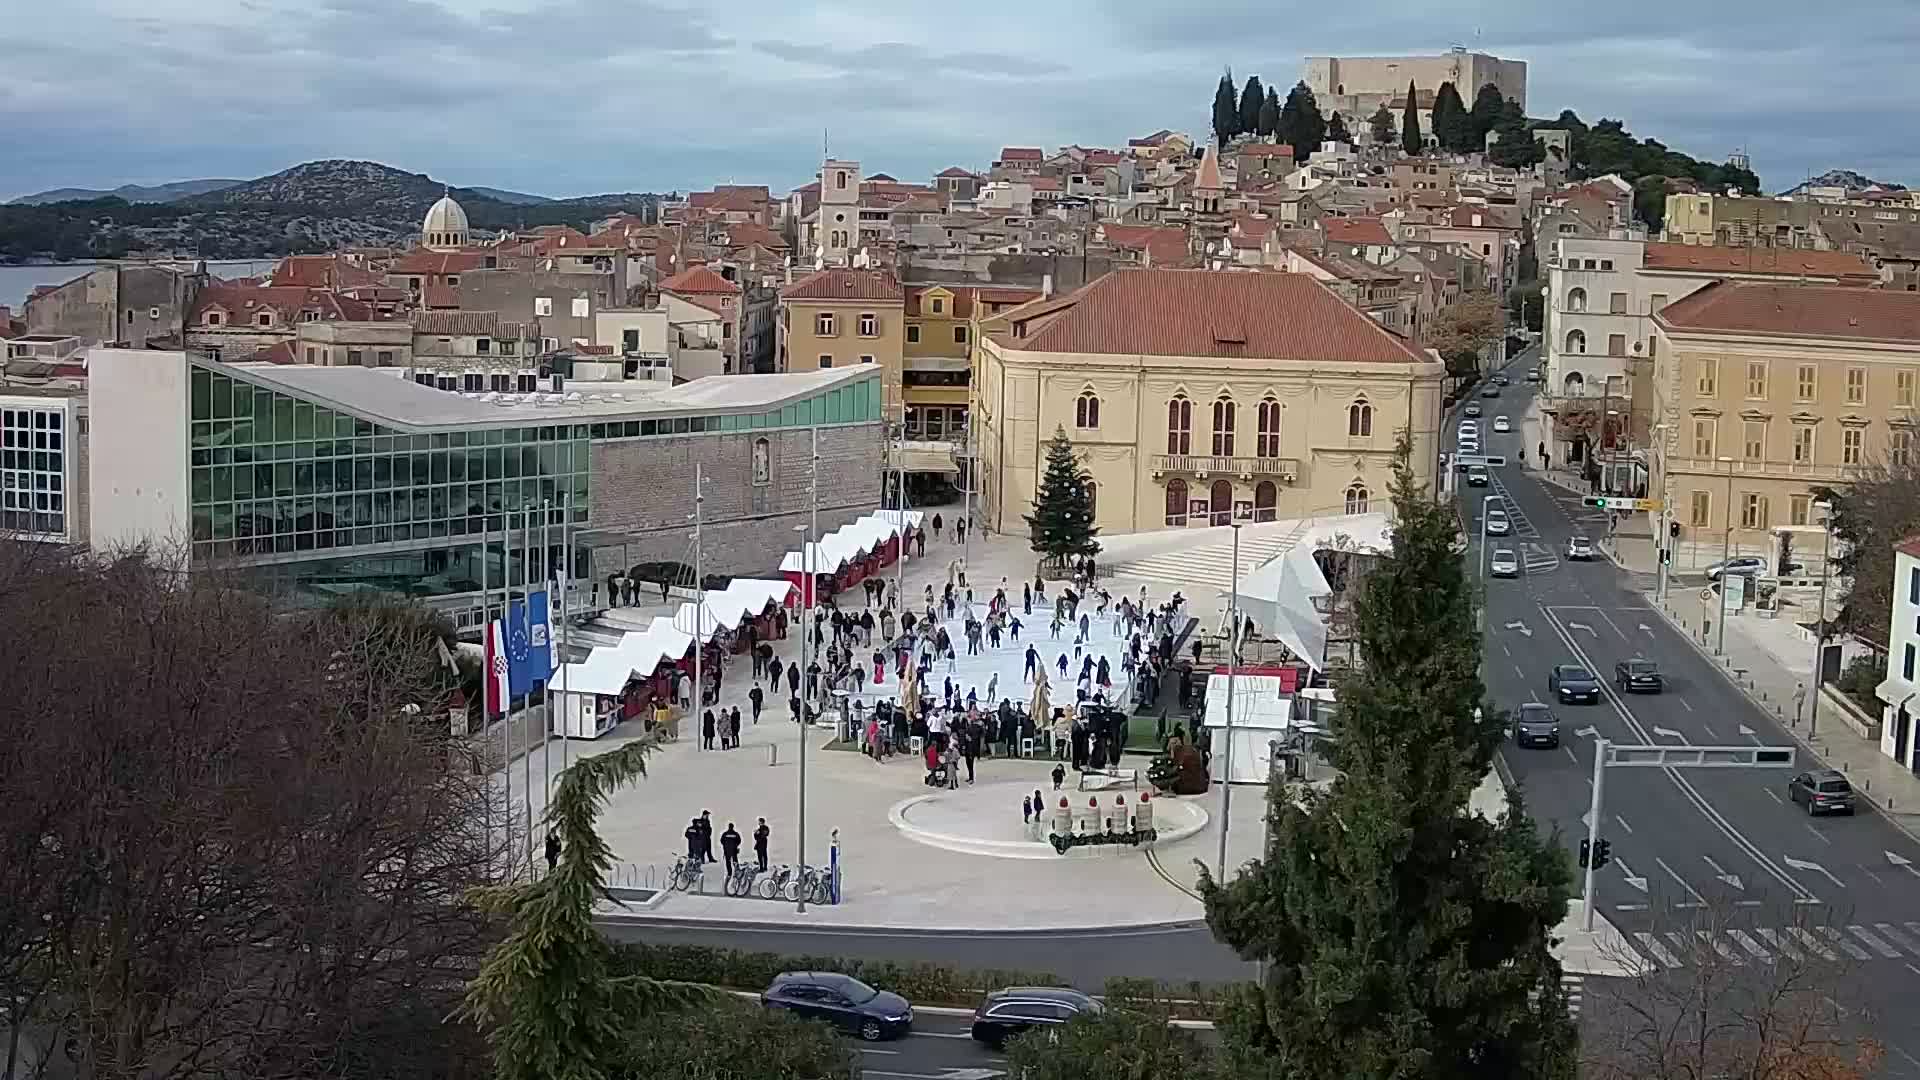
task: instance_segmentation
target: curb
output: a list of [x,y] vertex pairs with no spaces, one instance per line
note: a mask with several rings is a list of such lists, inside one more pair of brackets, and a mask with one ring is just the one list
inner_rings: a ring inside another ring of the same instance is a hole
[[[1708,661],[1727,683],[1737,689],[1764,713],[1772,713],[1792,741],[1825,767],[1831,765],[1820,750],[1802,736],[1796,725],[1786,722],[1773,703],[1757,690],[1751,682],[1743,682],[1734,675],[1723,658],[1715,655],[1693,637],[1692,632],[1657,599],[1650,594],[1642,594],[1661,618],[1677,631],[1702,658]],[[1920,831],[1898,820],[1878,798],[1863,790],[1858,790],[1858,794],[1870,804],[1884,821],[1914,841],[1920,844]]]
[[703,916],[676,916],[669,914],[633,914],[600,910],[593,915],[594,923],[630,926],[650,926],[805,934],[839,934],[847,936],[944,937],[956,934],[1013,938],[1053,936],[1068,932],[1114,937],[1143,936],[1208,929],[1204,919],[1165,920],[1136,923],[1105,924],[1097,927],[1066,925],[1061,926],[1008,928],[899,926],[829,923],[814,924],[741,919],[722,919]]

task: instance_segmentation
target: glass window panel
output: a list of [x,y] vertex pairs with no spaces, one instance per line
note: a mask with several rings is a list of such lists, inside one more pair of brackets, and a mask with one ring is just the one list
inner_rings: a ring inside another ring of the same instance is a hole
[[629,422],[623,426],[627,436],[652,436],[663,433],[658,426],[658,421],[645,421]]
[[337,439],[351,438],[355,434],[356,422],[353,417],[341,414],[335,414],[334,435]]
[[229,467],[215,466],[210,470],[212,475],[212,499],[217,502],[226,502],[231,500],[233,496],[233,469]]
[[707,430],[708,418],[704,416],[689,417],[690,431],[694,433],[702,433]]
[[393,478],[393,458],[388,455],[380,455],[371,459],[373,465],[372,484],[375,489],[384,489],[392,486]]
[[447,460],[448,474],[448,479],[453,482],[463,482],[468,479],[467,456],[465,452],[460,450],[454,450],[449,452]]
[[312,462],[295,463],[295,493],[303,495],[311,494],[315,489],[315,483],[314,468]]
[[212,496],[212,480],[210,468],[194,468],[192,472],[192,502],[197,505],[208,503]]
[[231,474],[229,484],[233,498],[244,499],[252,498],[253,493],[254,467],[249,465],[243,465],[230,470]]
[[522,457],[517,448],[503,452],[504,471],[502,475],[508,479],[515,479],[526,474],[522,466]]
[[212,441],[211,434],[211,423],[203,421],[196,421],[191,426],[191,446],[196,447],[209,447]]
[[318,460],[312,464],[312,480],[313,490],[317,493],[326,494],[334,491],[334,462],[330,460]]
[[275,496],[291,496],[295,490],[295,478],[294,465],[288,462],[275,464],[273,473],[274,481],[273,492]]
[[311,440],[314,436],[314,414],[313,405],[306,401],[295,401],[294,406],[294,439],[299,440]]
[[232,405],[232,380],[223,374],[212,373],[210,384],[211,406],[211,416],[216,419],[230,418],[233,414]]
[[672,425],[672,430],[674,434],[686,434],[690,432],[691,428],[690,418],[684,417],[673,418]]
[[445,451],[432,453],[429,460],[429,474],[427,482],[434,484],[445,484],[448,480],[449,456]]
[[211,405],[210,372],[204,368],[195,366],[191,373],[190,391],[192,414],[193,420],[203,420],[212,418]]

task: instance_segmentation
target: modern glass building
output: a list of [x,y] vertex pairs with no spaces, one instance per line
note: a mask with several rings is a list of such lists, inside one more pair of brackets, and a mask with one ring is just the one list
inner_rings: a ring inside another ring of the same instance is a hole
[[[161,542],[185,545],[195,567],[234,569],[292,603],[316,603],[368,590],[439,600],[543,578],[571,544],[573,577],[588,577],[596,490],[595,455],[625,463],[612,483],[626,488],[622,506],[690,489],[693,447],[764,441],[778,432],[817,425],[878,425],[879,380],[791,375],[732,376],[671,386],[577,383],[560,393],[463,395],[406,380],[404,369],[227,364],[179,354],[98,350],[93,355],[90,394],[94,415],[91,463],[95,546]],[[745,458],[766,466],[766,447],[748,447]],[[658,457],[633,444],[659,444]]]

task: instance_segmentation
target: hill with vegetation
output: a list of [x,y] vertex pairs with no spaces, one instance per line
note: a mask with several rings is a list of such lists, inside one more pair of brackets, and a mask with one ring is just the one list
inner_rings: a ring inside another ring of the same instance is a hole
[[425,212],[441,195],[450,194],[462,204],[476,233],[554,224],[584,228],[596,219],[621,210],[644,214],[660,196],[648,193],[620,193],[552,201],[513,192],[450,186],[429,176],[367,161],[325,160],[304,163],[271,175],[163,203],[136,202],[117,196],[41,203],[0,205],[0,261],[106,258],[145,254],[221,259],[324,252],[346,245],[400,245],[416,235]]

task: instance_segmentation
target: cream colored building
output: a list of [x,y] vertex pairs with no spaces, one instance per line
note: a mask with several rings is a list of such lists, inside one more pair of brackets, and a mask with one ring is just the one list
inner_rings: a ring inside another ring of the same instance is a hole
[[1048,440],[1063,430],[1077,446],[1095,485],[1096,524],[1107,534],[1227,524],[1237,512],[1250,521],[1377,510],[1385,506],[1397,437],[1411,429],[1416,473],[1429,486],[1434,479],[1444,366],[1304,274],[1191,270],[1116,270],[1071,295],[1039,300],[1004,314],[984,328],[973,387],[984,521],[993,529],[1024,533]]
[[795,372],[872,363],[880,365],[883,373],[884,403],[891,417],[901,404],[905,316],[904,289],[889,271],[863,269],[825,269],[782,287],[777,342],[777,370]]
[[1877,463],[1912,461],[1920,378],[1920,294],[1824,285],[1721,281],[1662,308],[1653,318],[1651,375],[1636,378],[1636,401],[1649,401],[1657,425],[1649,493],[1661,498],[1680,530],[1677,568],[1718,559],[1723,545],[1755,555],[1770,551],[1774,527],[1814,524],[1814,487],[1845,483]]

